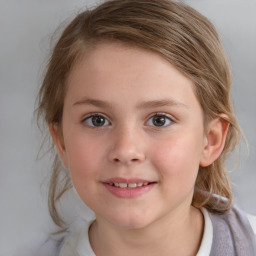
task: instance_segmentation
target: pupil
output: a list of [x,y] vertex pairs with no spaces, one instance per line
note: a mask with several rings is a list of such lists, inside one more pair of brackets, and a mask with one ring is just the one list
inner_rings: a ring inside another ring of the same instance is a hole
[[154,116],[153,122],[155,126],[163,126],[165,123],[165,117],[161,116],[156,116],[155,118]]
[[100,116],[94,116],[92,120],[93,125],[98,126],[103,126],[105,122],[105,118]]

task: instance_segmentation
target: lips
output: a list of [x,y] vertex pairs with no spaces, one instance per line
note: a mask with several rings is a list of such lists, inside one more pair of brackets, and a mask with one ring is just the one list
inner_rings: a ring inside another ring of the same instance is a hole
[[134,188],[139,187],[146,186],[151,183],[146,182],[142,183],[144,182],[140,182],[138,183],[109,183],[109,185],[122,188]]
[[113,178],[102,182],[102,183],[109,192],[114,195],[120,198],[132,198],[143,195],[153,188],[157,183],[157,182],[139,179],[131,179],[117,178]]

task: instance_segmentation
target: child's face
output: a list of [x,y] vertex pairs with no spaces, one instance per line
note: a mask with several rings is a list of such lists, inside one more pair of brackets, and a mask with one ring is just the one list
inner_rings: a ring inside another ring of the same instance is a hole
[[[64,104],[62,128],[63,128],[63,140],[59,142],[59,151],[65,165],[69,168],[75,188],[84,202],[95,212],[98,220],[105,220],[120,227],[131,228],[141,228],[153,223],[162,218],[174,215],[182,212],[190,207],[195,183],[205,144],[203,121],[203,113],[194,93],[192,82],[178,71],[168,62],[156,54],[142,49],[129,47],[115,43],[101,43],[78,63],[74,67],[68,79],[68,88]],[[122,188],[128,184],[130,188]]]

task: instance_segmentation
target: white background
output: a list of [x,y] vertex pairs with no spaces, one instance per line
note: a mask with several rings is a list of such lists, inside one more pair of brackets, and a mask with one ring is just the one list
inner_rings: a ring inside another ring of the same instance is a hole
[[[0,0],[0,256],[14,256],[51,255],[51,245],[48,246],[48,252],[36,252],[36,248],[40,246],[46,238],[48,233],[54,230],[54,226],[49,216],[47,206],[47,187],[51,162],[48,155],[40,160],[36,160],[42,138],[37,128],[33,114],[37,92],[41,82],[43,72],[52,44],[52,34],[61,22],[71,19],[79,11],[84,9],[86,5],[91,6],[96,1],[68,0],[59,1],[55,0],[36,1],[28,0]],[[213,22],[220,34],[232,65],[233,87],[233,99],[236,112],[242,128],[250,146],[250,153],[248,157],[244,145],[242,149],[241,166],[231,175],[237,204],[248,212],[256,214],[256,167],[256,103],[255,99],[256,93],[256,0],[190,0],[185,2],[191,5],[203,13]],[[71,191],[62,204],[64,218],[70,222],[75,218],[70,209],[75,207],[73,201],[74,197]]]

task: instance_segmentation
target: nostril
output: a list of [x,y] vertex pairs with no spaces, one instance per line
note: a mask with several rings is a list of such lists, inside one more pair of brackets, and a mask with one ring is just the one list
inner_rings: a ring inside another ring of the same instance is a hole
[[108,156],[108,160],[112,162],[112,163],[119,164],[123,163],[124,164],[136,164],[145,160],[145,156],[143,152],[139,152],[134,150],[122,150],[115,149],[111,150]]
[[[132,158],[134,159],[130,159],[129,161],[124,161],[127,162],[137,162],[140,160],[136,158]],[[114,158],[113,160],[115,163],[119,163],[122,161],[118,158]]]

